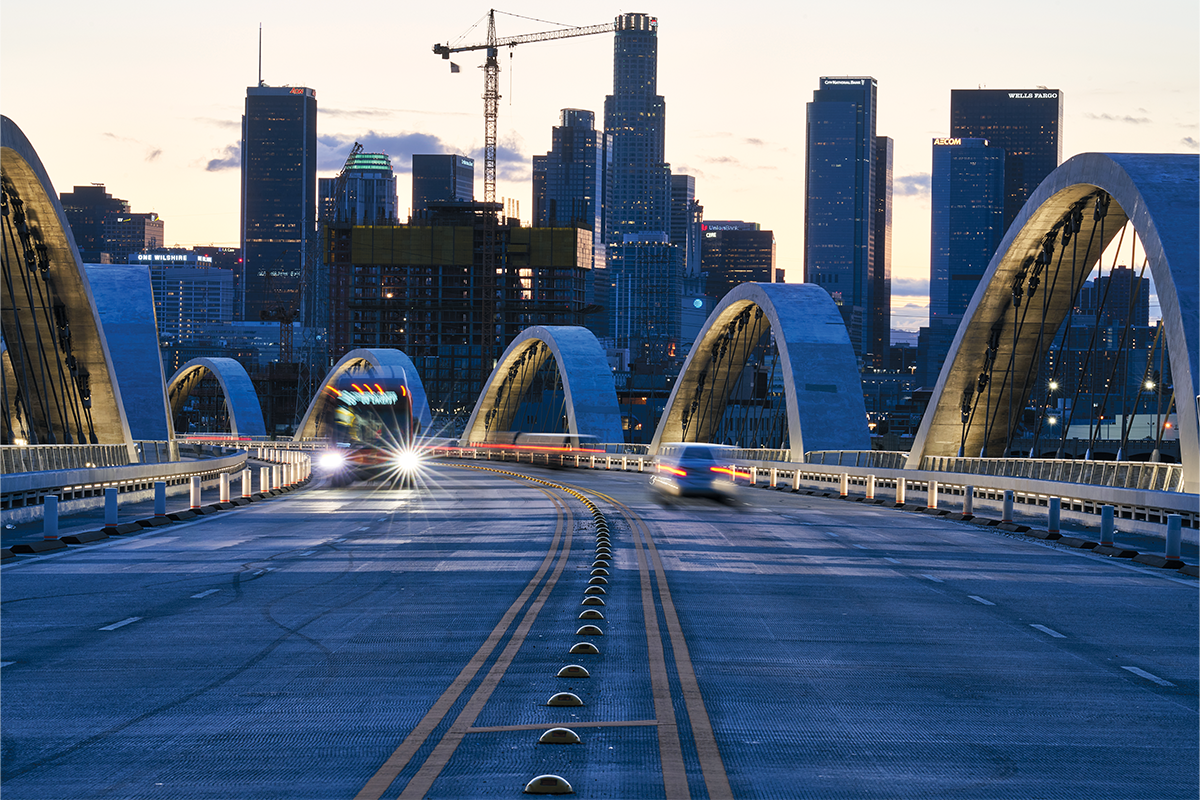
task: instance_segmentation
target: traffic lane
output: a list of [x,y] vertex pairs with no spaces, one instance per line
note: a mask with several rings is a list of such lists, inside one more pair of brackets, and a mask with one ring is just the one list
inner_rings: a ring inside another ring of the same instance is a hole
[[[666,512],[647,505],[639,509],[663,531],[660,546],[725,761],[737,796],[761,796],[795,780],[815,791],[852,796],[898,796],[948,792],[958,796],[1038,796],[1048,782],[1067,787],[1064,796],[1090,797],[1115,791],[1140,796],[1196,796],[1194,690],[1188,707],[1143,681],[1073,652],[1044,631],[996,619],[987,606],[853,546],[867,526],[846,523],[845,504],[811,500],[793,504],[811,524],[803,525],[756,508],[742,515],[699,505]],[[878,518],[889,545],[936,578],[938,565],[957,555],[982,572],[995,560],[1002,579],[1020,597],[1052,608],[1058,573],[1099,572],[1094,592],[1110,594],[1112,571],[1123,575],[1116,583],[1155,584],[1160,600],[1189,590],[1149,574],[1128,578],[1111,563],[1087,564],[1017,541],[966,530],[947,539],[924,518],[895,515]],[[1131,603],[1130,619],[1109,621],[1117,625],[1152,625],[1171,613]],[[1161,623],[1157,628],[1175,649],[1191,648],[1195,672],[1195,628],[1177,633]]]
[[[133,563],[117,576],[96,576],[43,561],[44,581],[105,581],[100,595],[122,596],[122,607],[100,617],[143,616],[142,620],[105,633],[89,630],[94,619],[56,638],[53,621],[83,612],[62,602],[38,609],[27,603],[22,617],[42,616],[51,636],[15,635],[6,612],[4,639],[5,655],[18,648],[46,658],[5,667],[5,792],[15,796],[96,796],[112,790],[135,797],[149,775],[171,775],[169,793],[193,796],[240,796],[247,786],[279,787],[280,796],[295,796],[296,787],[311,786],[316,795],[343,796],[365,781],[394,744],[397,734],[413,724],[480,643],[501,612],[485,599],[471,609],[456,601],[461,597],[501,595],[529,579],[526,550],[543,551],[554,518],[534,497],[492,481],[466,487],[475,520],[413,535],[423,514],[433,519],[457,502],[443,497],[378,533],[353,531],[335,552],[315,554],[243,584],[233,598],[222,602],[221,592],[190,600],[198,606],[189,613],[136,613],[161,586],[138,587],[139,558],[155,570],[166,570],[168,558],[151,547],[125,551]],[[242,571],[241,557],[261,558],[307,546],[317,527],[331,533],[328,518],[312,516],[298,502],[259,533],[274,545],[252,553],[244,545],[222,550],[229,570]],[[339,748],[349,740],[353,758],[311,759],[312,749]],[[482,578],[477,549],[493,551]],[[190,553],[182,552],[180,570],[196,568]],[[350,493],[342,496],[360,506],[376,502]],[[90,554],[81,551],[68,560],[86,567]],[[46,681],[46,674],[70,675],[67,682]],[[512,521],[497,531],[496,518]],[[56,672],[42,671],[47,660]]]

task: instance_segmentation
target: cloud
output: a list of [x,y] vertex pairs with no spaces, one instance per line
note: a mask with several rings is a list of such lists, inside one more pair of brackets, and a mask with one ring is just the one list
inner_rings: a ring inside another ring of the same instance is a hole
[[766,143],[762,140],[758,138],[749,137],[751,138],[745,138],[744,141],[747,144],[757,146],[762,146]]
[[411,173],[411,158],[413,154],[438,154],[456,151],[436,135],[417,132],[407,132],[391,134],[370,130],[359,135],[343,134],[322,135],[318,137],[318,171],[340,171],[355,141],[362,144],[366,152],[384,153],[392,157],[393,170],[397,173]]
[[929,196],[931,187],[931,175],[927,172],[893,178],[893,194],[900,196]]
[[1181,139],[1181,144],[1190,149],[1195,150],[1200,150],[1200,141],[1193,137],[1188,136]]
[[149,147],[147,151],[145,159],[148,162],[154,162],[161,156],[163,152],[161,148]]
[[891,281],[891,293],[893,297],[898,296],[928,296],[929,292],[929,282],[928,278],[899,278],[893,277]]
[[204,117],[197,117],[193,120],[199,123],[211,125],[217,127],[231,129],[241,129],[241,122],[236,119],[231,119]]
[[222,171],[228,169],[240,169],[241,163],[240,141],[238,141],[226,146],[220,153],[217,158],[210,159],[207,163],[205,169],[210,172]]
[[321,107],[318,110],[318,115],[339,118],[366,119],[385,119],[400,114],[420,114],[438,116],[477,116],[476,112],[443,111],[423,109],[386,109],[382,108],[344,109]]
[[715,164],[727,164],[736,165],[740,163],[736,158],[729,156],[713,156],[711,157],[702,157],[706,163]]
[[1145,124],[1151,122],[1150,118],[1144,116],[1140,117],[1135,117],[1128,115],[1121,116],[1104,113],[1105,114],[1096,114],[1089,112],[1084,114],[1085,117],[1093,120],[1119,122],[1133,124]]

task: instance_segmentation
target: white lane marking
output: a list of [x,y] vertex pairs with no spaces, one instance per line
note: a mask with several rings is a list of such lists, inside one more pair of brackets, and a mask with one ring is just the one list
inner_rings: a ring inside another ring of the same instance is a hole
[[330,540],[330,543],[341,543],[346,541],[346,539],[344,538],[338,538],[336,539]]
[[113,624],[100,628],[99,631],[111,631],[133,623],[142,619],[141,617],[131,617]]
[[354,529],[357,531],[365,531],[369,529],[369,526],[365,526]]
[[853,546],[859,549],[869,549],[868,546],[867,546],[860,544],[854,544]]
[[252,577],[255,577],[263,575],[276,569],[272,567],[270,568],[261,569],[253,573],[252,572]]
[[994,606],[994,603],[981,597],[972,595],[967,597],[981,604],[988,606]]
[[938,583],[943,583],[943,580],[934,576],[927,574],[922,574],[922,577],[926,578],[933,582]]
[[890,557],[884,557],[884,560],[898,565],[902,563],[898,560]]
[[1133,666],[1124,666],[1121,668],[1141,677],[1145,678],[1161,686],[1168,687],[1174,687],[1174,684],[1137,667]]
[[826,535],[836,538],[838,538],[839,534],[833,532],[827,531],[825,531]]
[[0,662],[0,668],[6,667],[8,666],[17,663],[14,661],[2,661],[4,662]]
[[1052,629],[1040,624],[1031,624],[1030,626],[1056,638],[1066,638],[1066,636]]
[[215,588],[190,596],[194,599],[198,599],[206,597],[220,591],[220,590]]
[[311,551],[307,551],[299,553],[298,556],[302,557],[304,556],[308,556],[313,554],[317,551],[309,550]]

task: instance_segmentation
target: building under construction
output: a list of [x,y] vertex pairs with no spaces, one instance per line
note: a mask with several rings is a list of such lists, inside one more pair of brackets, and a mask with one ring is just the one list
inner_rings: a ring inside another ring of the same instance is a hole
[[582,228],[521,228],[517,220],[500,218],[501,204],[470,201],[434,203],[425,216],[408,224],[363,226],[335,222],[325,225],[325,261],[330,275],[329,328],[331,355],[334,361],[355,348],[386,347],[402,349],[415,363],[439,427],[452,430],[469,415],[496,360],[523,329],[535,325],[582,325],[587,308],[586,289],[591,279],[592,233]]

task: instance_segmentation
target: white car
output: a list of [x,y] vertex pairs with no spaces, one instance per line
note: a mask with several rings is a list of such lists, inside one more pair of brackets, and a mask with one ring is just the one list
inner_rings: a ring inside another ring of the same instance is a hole
[[732,479],[732,469],[729,463],[721,460],[721,454],[726,448],[718,445],[695,443],[682,443],[665,446],[672,451],[667,455],[658,458],[655,468],[655,473],[651,479],[651,488],[660,501],[683,497],[708,497],[724,502],[733,501],[736,489]]

